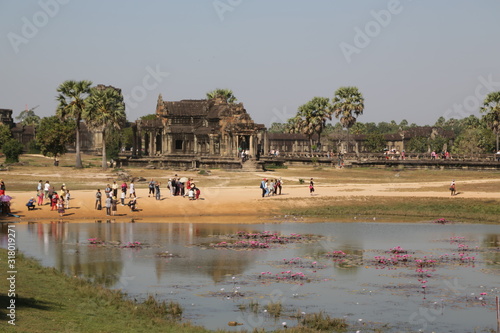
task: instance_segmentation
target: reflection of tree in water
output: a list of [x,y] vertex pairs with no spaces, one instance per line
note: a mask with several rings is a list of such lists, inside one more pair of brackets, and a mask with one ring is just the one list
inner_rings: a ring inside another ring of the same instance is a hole
[[485,250],[483,257],[485,261],[486,265],[500,265],[500,234],[487,234],[483,240],[482,246]]

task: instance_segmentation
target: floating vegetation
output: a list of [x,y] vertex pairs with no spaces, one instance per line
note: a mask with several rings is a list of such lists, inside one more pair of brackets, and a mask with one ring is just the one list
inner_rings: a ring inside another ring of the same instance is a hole
[[279,282],[309,282],[312,280],[306,276],[303,272],[295,272],[291,270],[287,270],[289,271],[284,271],[276,273],[266,272],[261,272],[258,276],[259,279],[264,280]]
[[110,247],[127,248],[131,248],[138,249],[142,248],[146,245],[142,243],[137,241],[123,243],[120,241],[105,241],[98,238],[89,238],[88,241],[90,245],[95,245],[101,247]]
[[235,234],[221,235],[217,236],[226,240],[216,243],[210,244],[210,246],[217,248],[242,249],[266,249],[271,247],[271,245],[282,245],[294,243],[305,243],[319,240],[322,236],[312,235],[304,235],[293,233],[289,235],[282,235],[268,231],[253,233],[242,231],[240,231]]
[[289,259],[283,258],[281,262],[277,262],[276,266],[279,267],[288,267],[301,268],[308,269],[306,268],[313,269],[313,270],[326,268],[327,266],[319,263],[316,261],[305,259],[298,257]]
[[265,309],[268,314],[276,318],[280,317],[281,313],[283,309],[282,304],[281,302],[270,302],[264,306]]

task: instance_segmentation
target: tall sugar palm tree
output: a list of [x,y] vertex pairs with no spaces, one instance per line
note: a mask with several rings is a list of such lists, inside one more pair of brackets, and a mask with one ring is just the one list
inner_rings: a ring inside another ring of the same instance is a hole
[[233,91],[229,89],[224,89],[218,88],[214,90],[206,93],[206,95],[207,99],[211,99],[219,97],[220,98],[224,99],[227,103],[231,104],[237,101],[236,97],[234,96]]
[[315,97],[305,104],[299,107],[297,115],[300,119],[297,123],[299,132],[308,135],[312,152],[312,137],[314,134],[318,134],[318,145],[321,139],[321,134],[326,124],[327,119],[332,119],[332,109],[329,103],[329,99],[322,97]]
[[332,100],[332,106],[335,117],[339,119],[340,124],[347,129],[347,152],[349,152],[349,130],[356,122],[358,116],[363,114],[364,106],[364,99],[362,95],[359,91],[357,87],[350,86],[348,87],[341,87],[336,90],[334,98]]
[[487,125],[494,133],[496,137],[496,150],[499,151],[499,145],[500,123],[500,91],[498,92],[492,92],[487,95],[481,108],[480,111],[486,114],[483,116],[483,120]]
[[106,133],[109,128],[122,129],[126,121],[125,106],[121,92],[121,91],[112,87],[94,87],[91,90],[86,109],[83,115],[83,118],[90,129],[99,130],[102,134],[102,168],[107,169],[106,148]]
[[60,85],[57,89],[58,94],[57,99],[59,103],[56,113],[61,119],[71,119],[75,121],[76,127],[76,138],[75,142],[76,146],[76,157],[75,168],[82,168],[83,166],[80,153],[80,123],[82,119],[82,115],[85,110],[86,104],[86,100],[89,95],[92,82],[85,80],[80,81],[68,80]]

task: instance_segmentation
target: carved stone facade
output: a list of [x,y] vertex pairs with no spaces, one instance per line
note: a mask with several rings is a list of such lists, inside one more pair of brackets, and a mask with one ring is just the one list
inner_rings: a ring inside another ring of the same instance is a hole
[[266,130],[264,125],[255,123],[246,111],[241,103],[237,104],[227,103],[223,99],[164,101],[161,94],[158,98],[156,110],[156,118],[151,120],[137,120],[134,129],[136,135],[136,143],[133,149],[135,156],[156,156],[212,157],[221,157],[236,158],[240,150],[248,150],[251,156],[255,156],[264,149],[266,137]]

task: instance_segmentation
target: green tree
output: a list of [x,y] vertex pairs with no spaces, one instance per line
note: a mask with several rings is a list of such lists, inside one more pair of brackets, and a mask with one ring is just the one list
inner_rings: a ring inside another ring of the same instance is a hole
[[499,149],[499,145],[500,123],[500,91],[496,92],[492,92],[487,95],[481,108],[480,111],[485,114],[482,119],[486,124],[488,128],[492,130],[496,138],[496,151],[500,150]]
[[356,122],[358,116],[363,114],[364,108],[364,99],[361,93],[357,87],[341,87],[336,90],[335,94],[332,100],[332,104],[333,112],[335,116],[340,122],[343,127],[347,129],[347,150],[349,153],[349,130]]
[[312,100],[300,106],[294,121],[294,131],[298,133],[302,133],[307,135],[309,139],[311,151],[313,150],[312,138],[314,134],[318,134],[318,139],[317,143],[320,143],[321,139],[321,135],[326,125],[326,120],[332,118],[332,110],[328,98],[320,97],[314,97]]
[[15,163],[19,162],[19,155],[21,155],[23,151],[23,145],[17,140],[13,138],[9,138],[2,146],[2,151],[6,157],[6,163]]
[[278,123],[274,122],[274,124],[273,122],[268,130],[269,133],[285,133],[286,131],[287,124],[283,123]]
[[36,107],[33,108],[24,110],[20,112],[19,116],[16,117],[16,120],[20,121],[21,124],[25,126],[38,126],[41,120],[41,118],[35,114],[34,110]]
[[57,89],[58,94],[57,99],[59,103],[57,110],[57,115],[62,119],[71,119],[75,122],[76,141],[75,139],[76,147],[76,157],[75,168],[82,168],[83,166],[80,153],[81,144],[80,139],[80,123],[82,119],[82,115],[86,108],[86,100],[90,93],[92,82],[87,80],[79,81],[69,80],[62,83]]
[[87,102],[87,106],[82,116],[85,120],[89,128],[102,132],[102,168],[107,169],[106,139],[106,134],[108,129],[111,128],[120,129],[124,127],[126,121],[125,106],[121,92],[115,88],[109,87],[103,88],[92,88]]
[[0,123],[0,149],[2,148],[3,144],[9,140],[12,136],[11,131],[9,126],[2,123]]
[[53,157],[55,161],[59,157],[67,152],[67,146],[75,142],[75,122],[68,120],[62,120],[56,116],[44,117],[41,121],[38,130],[37,143],[41,153],[45,156]]
[[370,152],[379,152],[386,148],[386,141],[383,134],[377,133],[370,133],[372,134],[368,134],[365,144],[365,149]]
[[214,90],[206,93],[206,99],[222,98],[224,99],[226,103],[232,104],[236,102],[237,100],[233,93],[233,91],[229,89],[224,89],[218,88]]
[[420,136],[416,137],[412,137],[405,146],[407,151],[409,152],[418,153],[424,153],[428,152],[428,138]]

